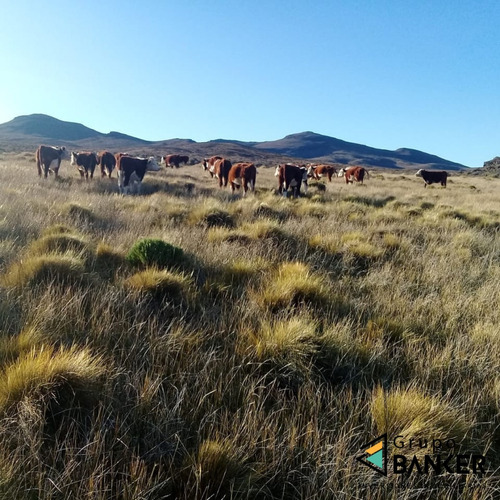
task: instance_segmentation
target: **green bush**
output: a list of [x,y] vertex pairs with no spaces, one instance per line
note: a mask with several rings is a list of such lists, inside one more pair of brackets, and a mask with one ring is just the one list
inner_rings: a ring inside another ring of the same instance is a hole
[[128,262],[135,266],[152,266],[160,268],[166,268],[178,266],[184,257],[184,253],[182,249],[158,239],[147,239],[138,240],[131,248],[126,257]]

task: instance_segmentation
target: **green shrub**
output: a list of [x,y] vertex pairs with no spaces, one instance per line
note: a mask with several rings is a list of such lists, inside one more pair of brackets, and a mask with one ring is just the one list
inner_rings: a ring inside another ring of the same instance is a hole
[[154,266],[160,268],[171,268],[179,265],[183,259],[184,253],[182,249],[159,239],[147,239],[138,240],[132,247],[126,256],[126,260],[131,264],[135,266]]

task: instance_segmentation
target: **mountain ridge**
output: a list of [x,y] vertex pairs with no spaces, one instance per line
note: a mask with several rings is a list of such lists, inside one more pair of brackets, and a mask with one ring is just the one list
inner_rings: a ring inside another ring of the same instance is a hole
[[277,140],[267,141],[244,141],[225,139],[217,139],[205,142],[197,142],[191,139],[169,139],[158,141],[149,141],[115,131],[104,134],[79,123],[63,121],[45,114],[21,115],[8,122],[0,124],[0,144],[4,149],[10,146],[23,147],[35,147],[41,143],[55,143],[77,149],[99,149],[141,151],[150,151],[158,154],[175,153],[187,153],[193,156],[209,156],[213,154],[221,154],[235,160],[255,161],[260,163],[290,160],[304,160],[316,162],[351,164],[395,169],[412,168],[422,168],[452,170],[467,169],[465,165],[454,162],[412,148],[400,148],[394,151],[354,143],[309,131],[291,134]]

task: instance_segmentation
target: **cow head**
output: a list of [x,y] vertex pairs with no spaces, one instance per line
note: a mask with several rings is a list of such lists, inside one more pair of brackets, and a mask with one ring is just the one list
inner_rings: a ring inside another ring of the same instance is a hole
[[341,168],[338,172],[338,177],[343,177],[345,174],[346,170],[345,168]]
[[78,153],[76,152],[71,152],[71,159],[70,163],[71,165],[75,165],[77,161]]
[[316,167],[310,164],[307,170],[307,174],[309,177],[313,177],[315,173],[315,169]]
[[279,175],[280,169],[280,165],[278,165],[275,170],[275,174],[274,174],[277,178]]
[[166,166],[166,156],[161,156],[160,162],[160,166]]
[[147,163],[147,168],[145,168],[149,171],[157,171],[161,170],[161,168],[159,164],[157,162],[154,156],[150,156],[152,157],[149,157]]
[[204,170],[208,170],[208,161],[210,161],[206,158],[204,158],[202,162],[202,165]]
[[419,169],[416,173],[415,176],[420,177],[422,177],[423,169]]

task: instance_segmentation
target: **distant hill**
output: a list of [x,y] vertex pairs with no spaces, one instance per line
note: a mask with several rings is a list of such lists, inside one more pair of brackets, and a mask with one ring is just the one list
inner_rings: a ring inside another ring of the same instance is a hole
[[320,160],[327,162],[346,164],[360,164],[366,166],[375,166],[389,168],[403,168],[414,167],[434,169],[459,170],[466,166],[449,161],[433,155],[416,150],[404,148],[393,151],[375,148],[345,141],[311,132],[304,132],[287,136],[284,138],[276,141],[256,143],[255,148],[271,152],[302,158]]
[[87,146],[91,149],[96,149],[109,143],[124,145],[132,145],[136,146],[149,144],[149,142],[117,132],[112,132],[104,134],[78,123],[63,121],[44,114],[34,114],[23,116],[19,116],[8,122],[0,125],[0,143],[4,145],[9,142],[18,145],[35,146],[45,142],[75,147]]
[[194,162],[204,157],[217,154],[228,157],[234,161],[251,161],[261,164],[275,163],[285,161],[310,162],[325,162],[345,164],[358,164],[371,167],[379,167],[395,169],[418,168],[457,170],[467,167],[424,152],[405,148],[394,151],[379,149],[338,139],[308,131],[287,136],[280,140],[259,142],[250,142],[222,139],[199,143],[189,139],[172,139],[154,142],[141,139],[117,132],[102,133],[77,123],[63,121],[44,114],[34,114],[19,117],[0,125],[0,145],[4,150],[15,149],[32,149],[43,143],[63,145],[71,148],[92,150],[107,149],[114,151],[125,150],[140,154],[155,154],[182,153],[190,155]]

